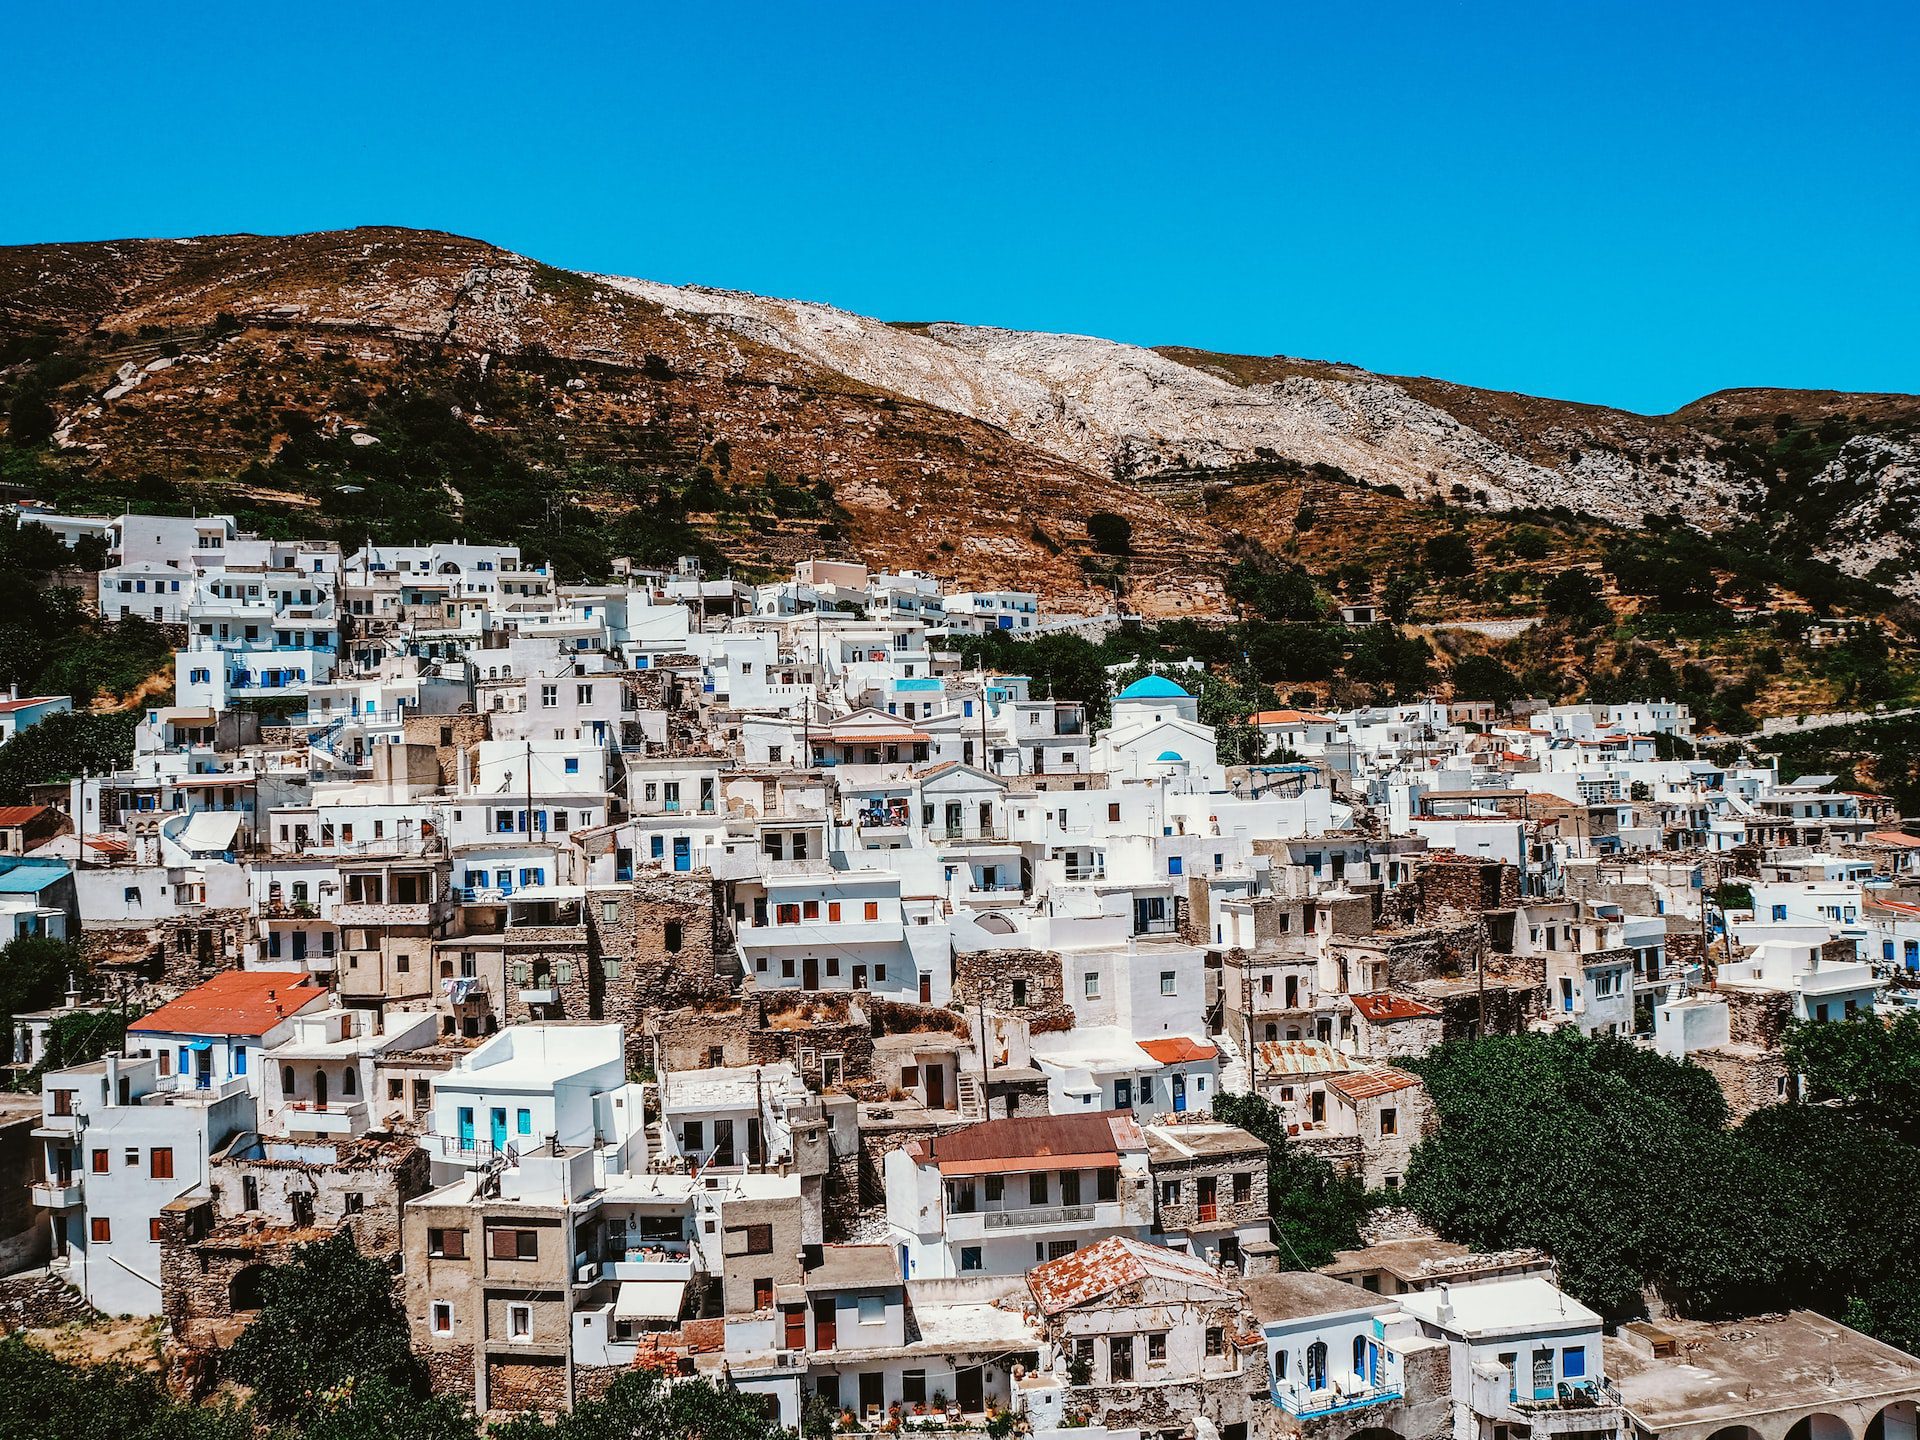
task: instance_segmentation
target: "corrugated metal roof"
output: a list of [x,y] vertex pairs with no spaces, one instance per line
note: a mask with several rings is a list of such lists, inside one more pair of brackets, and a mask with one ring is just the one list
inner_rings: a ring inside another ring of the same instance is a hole
[[931,1158],[943,1174],[986,1174],[1019,1168],[1036,1168],[1036,1162],[1047,1162],[1041,1168],[1096,1168],[1117,1165],[1119,1150],[1144,1150],[1145,1138],[1126,1112],[1110,1111],[1087,1114],[990,1119],[916,1144],[912,1151],[921,1162]]
[[1125,1236],[1114,1236],[1028,1271],[1028,1288],[1042,1312],[1050,1316],[1101,1297],[1132,1283],[1154,1276],[1180,1283],[1224,1287],[1222,1274],[1204,1260],[1163,1247],[1147,1245]]

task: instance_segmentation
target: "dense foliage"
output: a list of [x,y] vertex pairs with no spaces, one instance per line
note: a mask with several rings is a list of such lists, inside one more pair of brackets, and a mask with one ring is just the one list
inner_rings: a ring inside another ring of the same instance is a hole
[[1214,1117],[1246,1130],[1269,1146],[1269,1204],[1282,1266],[1307,1270],[1328,1263],[1337,1251],[1359,1245],[1359,1227],[1372,1203],[1357,1180],[1339,1175],[1331,1164],[1290,1142],[1282,1115],[1269,1101],[1259,1095],[1222,1093],[1215,1097]]
[[1899,1346],[1920,1344],[1920,1307],[1912,1298],[1918,1271],[1901,1236],[1920,1172],[1920,1152],[1879,1121],[1898,1103],[1920,1054],[1920,1026],[1895,1027],[1881,1045],[1874,1022],[1797,1032],[1792,1045],[1845,1103],[1838,1108],[1796,1102],[1769,1107],[1730,1129],[1725,1099],[1707,1071],[1613,1039],[1584,1039],[1575,1032],[1450,1042],[1414,1064],[1428,1084],[1441,1126],[1417,1147],[1408,1176],[1408,1199],[1441,1232],[1481,1247],[1538,1246],[1554,1254],[1568,1290],[1612,1317],[1640,1313],[1650,1290],[1690,1314],[1736,1315],[1802,1305],[1844,1318]]
[[75,585],[60,582],[77,579],[79,570],[100,568],[105,552],[96,541],[71,550],[42,525],[0,526],[0,685],[17,687],[23,695],[68,695],[81,705],[101,694],[119,696],[170,665],[173,651],[162,628],[138,618],[107,625],[90,616]]
[[11,1036],[16,1015],[47,1008],[60,1000],[70,980],[82,968],[77,948],[67,941],[44,936],[17,936],[0,949],[0,1033]]
[[1833,726],[1769,738],[1762,749],[1778,758],[1782,775],[1836,774],[1844,788],[1873,790],[1888,796],[1903,815],[1920,813],[1920,716],[1901,716],[1849,726]]
[[229,1376],[252,1388],[249,1398],[188,1405],[170,1396],[156,1375],[121,1365],[90,1367],[66,1364],[18,1336],[0,1342],[0,1440],[483,1440],[775,1440],[784,1433],[755,1402],[732,1388],[697,1379],[669,1384],[655,1372],[636,1369],[617,1377],[604,1396],[554,1420],[531,1415],[486,1428],[459,1401],[429,1395],[423,1366],[409,1351],[406,1325],[395,1299],[392,1269],[359,1253],[344,1234],[296,1249],[292,1263],[268,1271],[263,1310],[225,1357]]
[[66,781],[84,773],[100,774],[127,767],[131,763],[134,732],[140,718],[136,711],[97,713],[77,712],[53,715],[19,734],[14,740],[0,747],[0,804],[19,804],[29,801],[31,786]]

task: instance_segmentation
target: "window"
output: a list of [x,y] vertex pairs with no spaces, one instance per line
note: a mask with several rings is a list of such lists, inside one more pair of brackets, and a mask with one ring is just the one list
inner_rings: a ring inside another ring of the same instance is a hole
[[603,924],[609,925],[616,924],[619,919],[619,902],[615,900],[604,900],[602,904],[602,916]]
[[149,1170],[150,1177],[156,1179],[174,1179],[174,1162],[172,1147],[155,1147],[150,1151]]
[[1107,807],[1107,818],[1110,823],[1118,823],[1121,817],[1121,805],[1117,802],[1110,802]]
[[1170,876],[1180,876],[1183,872],[1183,856],[1169,856],[1168,863],[1168,872]]
[[771,1254],[773,1249],[772,1228],[771,1224],[758,1224],[745,1227],[746,1254]]
[[1151,1333],[1146,1336],[1146,1355],[1149,1363],[1166,1363],[1167,1335],[1162,1333]]
[[505,1227],[490,1229],[488,1233],[490,1257],[494,1259],[520,1259],[529,1260],[537,1258],[537,1231],[510,1229]]
[[963,1246],[960,1252],[960,1269],[962,1273],[976,1273],[983,1270],[982,1246]]
[[704,1121],[687,1121],[682,1124],[681,1141],[683,1150],[698,1151],[704,1147]]
[[346,1215],[357,1215],[363,1213],[364,1205],[364,1195],[360,1192],[346,1192],[343,1197],[343,1210]]
[[1384,1136],[1391,1136],[1397,1134],[1397,1110],[1392,1107],[1385,1107],[1380,1112],[1379,1118],[1380,1134]]
[[111,1242],[111,1221],[105,1217],[95,1216],[90,1219],[90,1238],[93,1243],[105,1244]]
[[530,1110],[526,1108],[519,1108],[516,1112],[516,1130],[519,1135],[530,1135],[532,1131]]
[[443,1336],[452,1334],[453,1324],[452,1307],[450,1303],[437,1301],[431,1304],[431,1327],[434,1334]]
[[1231,1195],[1235,1204],[1251,1203],[1253,1179],[1250,1173],[1242,1172],[1232,1175]]
[[527,1304],[510,1304],[508,1308],[508,1331],[510,1340],[521,1342],[531,1341],[531,1306]]
[[866,901],[864,905],[864,919],[868,921],[876,921],[880,918],[879,911],[879,903],[875,901]]
[[557,686],[551,685],[543,685],[540,689],[540,707],[546,709],[557,708]]
[[903,1405],[924,1404],[927,1397],[927,1372],[923,1369],[902,1370],[901,1377],[901,1398]]
[[1133,1377],[1133,1367],[1134,1349],[1132,1336],[1111,1336],[1109,1340],[1109,1380],[1114,1383],[1130,1382]]
[[430,1257],[437,1258],[462,1259],[466,1257],[466,1232],[461,1229],[430,1228],[428,1232],[428,1249]]
[[151,1243],[160,1244],[163,1240],[163,1223],[161,1217],[155,1216],[149,1219],[149,1239]]
[[1161,1186],[1161,1205],[1166,1206],[1177,1206],[1181,1201],[1182,1183],[1178,1180],[1164,1180]]
[[110,1172],[110,1153],[108,1149],[100,1148],[92,1150],[91,1161],[91,1172],[97,1174],[105,1174]]
[[1586,1373],[1585,1360],[1585,1351],[1583,1346],[1569,1346],[1564,1349],[1562,1362],[1563,1378],[1569,1380],[1584,1378]]
[[1084,993],[1086,999],[1097,999],[1100,995],[1100,980],[1097,972],[1086,972],[1083,977]]
[[1224,1327],[1207,1327],[1205,1334],[1205,1354],[1210,1357],[1219,1357],[1225,1353]]
[[571,775],[579,773],[579,761],[577,757],[566,757],[564,761],[564,773]]
[[1173,996],[1177,994],[1177,985],[1176,972],[1164,971],[1160,973],[1160,993],[1164,996]]
[[858,1298],[858,1311],[859,1323],[863,1325],[878,1325],[884,1323],[886,1308],[885,1297],[878,1295],[863,1295]]

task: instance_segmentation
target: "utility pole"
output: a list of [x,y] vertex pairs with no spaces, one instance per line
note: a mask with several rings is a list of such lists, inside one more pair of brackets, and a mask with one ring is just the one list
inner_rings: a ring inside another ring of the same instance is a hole
[[525,778],[526,826],[529,844],[533,842],[534,823],[533,816],[533,787],[532,783],[533,751],[531,739],[526,742],[526,774]]

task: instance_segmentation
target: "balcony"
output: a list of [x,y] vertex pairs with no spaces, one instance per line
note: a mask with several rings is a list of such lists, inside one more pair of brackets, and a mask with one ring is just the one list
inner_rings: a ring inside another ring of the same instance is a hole
[[1023,1228],[1052,1228],[1060,1226],[1088,1224],[1094,1221],[1098,1207],[1090,1204],[1027,1207],[1020,1209],[983,1212],[984,1229],[990,1230]]
[[625,1259],[607,1261],[585,1267],[580,1274],[584,1283],[603,1281],[688,1281],[693,1278],[694,1270],[691,1258],[683,1244],[677,1254],[661,1247],[653,1246],[629,1249]]
[[517,993],[520,1003],[529,1006],[543,1006],[558,1005],[560,998],[560,993],[557,987],[548,986],[519,989]]
[[1330,1387],[1306,1391],[1275,1389],[1275,1402],[1286,1413],[1300,1419],[1310,1419],[1330,1416],[1379,1404],[1397,1402],[1403,1398],[1403,1389],[1397,1385],[1380,1386]]
[[320,1104],[296,1101],[289,1104],[282,1114],[282,1122],[290,1134],[337,1136],[349,1138],[364,1132],[371,1122],[368,1107],[365,1101]]
[[62,1179],[58,1178],[34,1183],[30,1188],[31,1203],[36,1206],[52,1210],[71,1208],[82,1203],[83,1195],[83,1184],[80,1176],[74,1175]]

